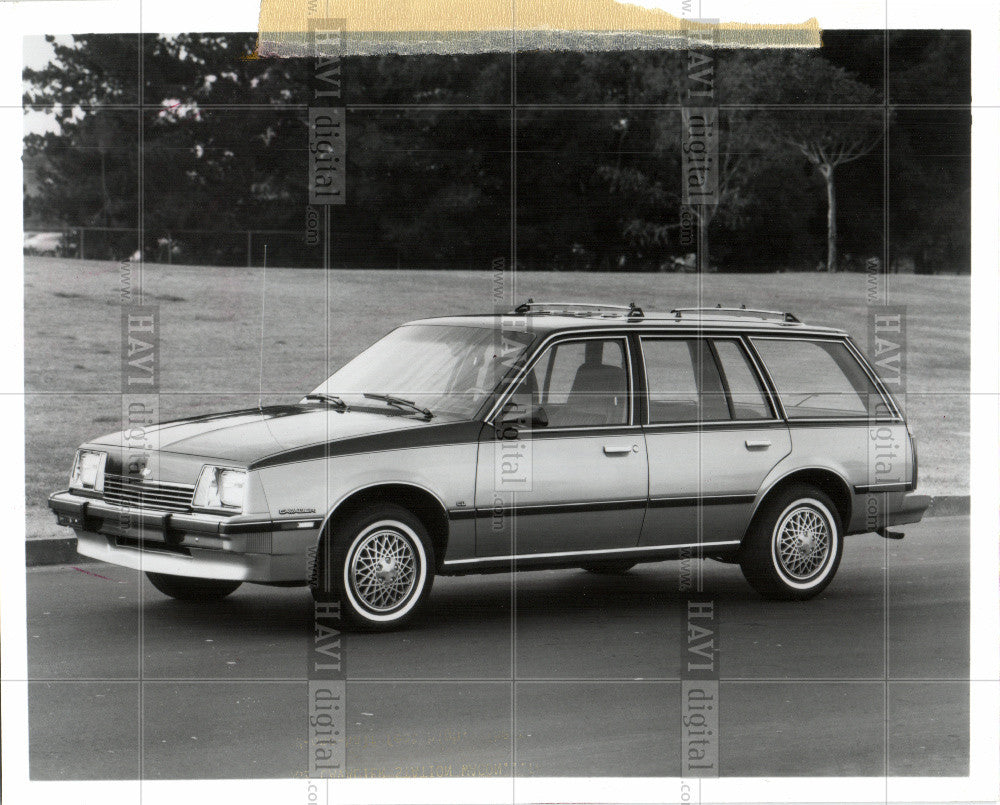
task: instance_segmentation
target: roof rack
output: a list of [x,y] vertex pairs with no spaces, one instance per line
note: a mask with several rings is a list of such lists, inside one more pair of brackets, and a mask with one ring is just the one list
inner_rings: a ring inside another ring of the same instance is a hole
[[766,320],[776,320],[790,324],[798,324],[802,321],[790,312],[756,309],[749,309],[744,305],[737,307],[723,307],[720,303],[714,307],[689,307],[672,309],[667,315],[660,313],[651,313],[647,316],[642,309],[633,302],[628,305],[616,305],[599,303],[548,301],[537,302],[530,298],[527,301],[517,306],[512,313],[518,315],[536,314],[584,317],[597,315],[606,318],[622,317],[630,321],[671,318],[678,321],[686,314],[729,316],[744,316]]
[[776,319],[788,323],[801,323],[800,319],[792,313],[780,311],[755,309],[748,309],[744,304],[739,307],[724,307],[720,304],[713,307],[674,308],[669,312],[679,319],[686,313],[738,315],[744,315],[764,319]]
[[551,301],[543,302],[536,302],[530,298],[526,302],[517,306],[513,312],[519,315],[525,315],[530,313],[543,314],[553,314],[583,316],[598,314],[609,316],[623,315],[631,320],[644,318],[643,310],[633,302],[628,305],[613,305],[597,303]]

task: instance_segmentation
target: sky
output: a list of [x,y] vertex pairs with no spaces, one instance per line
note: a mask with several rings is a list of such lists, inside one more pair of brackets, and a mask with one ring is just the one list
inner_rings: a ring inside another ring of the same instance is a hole
[[[45,41],[44,36],[24,36],[23,41],[23,63],[25,67],[39,69],[49,62],[53,55],[52,45]],[[53,115],[42,112],[32,111],[26,111],[24,118],[24,133],[27,134],[58,130],[58,125],[55,121]],[[61,42],[68,42],[72,38],[68,36],[61,36],[56,39]]]

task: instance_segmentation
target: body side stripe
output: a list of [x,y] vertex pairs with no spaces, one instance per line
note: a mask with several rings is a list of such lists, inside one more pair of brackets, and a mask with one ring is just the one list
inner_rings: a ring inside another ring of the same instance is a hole
[[386,431],[305,446],[270,455],[251,463],[248,469],[253,470],[281,465],[339,456],[375,452],[383,452],[423,447],[445,446],[478,443],[484,424],[475,420]]

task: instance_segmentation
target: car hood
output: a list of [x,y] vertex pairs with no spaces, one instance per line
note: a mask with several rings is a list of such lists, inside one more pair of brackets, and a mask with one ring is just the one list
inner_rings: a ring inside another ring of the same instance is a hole
[[[429,422],[421,418],[389,412],[385,413],[362,410],[341,411],[328,406],[312,404],[262,407],[201,416],[165,422],[144,428],[145,442],[159,452],[182,454],[219,459],[245,464],[300,448],[379,434],[439,427],[438,417]],[[117,432],[92,440],[90,444],[122,447],[129,435],[125,432]]]

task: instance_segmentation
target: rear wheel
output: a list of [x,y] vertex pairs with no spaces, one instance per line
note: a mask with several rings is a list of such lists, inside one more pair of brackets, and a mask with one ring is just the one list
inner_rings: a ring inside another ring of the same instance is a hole
[[146,572],[146,576],[156,589],[167,596],[180,600],[189,601],[209,601],[220,600],[233,592],[240,587],[242,582],[229,580],[219,580]]
[[638,563],[626,560],[610,561],[590,563],[580,566],[586,571],[594,574],[603,575],[621,575],[626,573]]
[[841,526],[836,508],[828,496],[820,490],[804,484],[797,484],[787,488],[768,501],[755,518],[740,554],[741,569],[748,582],[765,598],[781,600],[804,600],[814,597],[829,584],[838,569],[842,554]]
[[368,631],[387,631],[399,628],[408,621],[430,593],[434,578],[434,552],[423,523],[408,510],[393,504],[384,504],[350,515],[331,529],[322,541],[314,577],[310,584],[314,597],[321,601],[339,601],[341,614],[355,627]]

